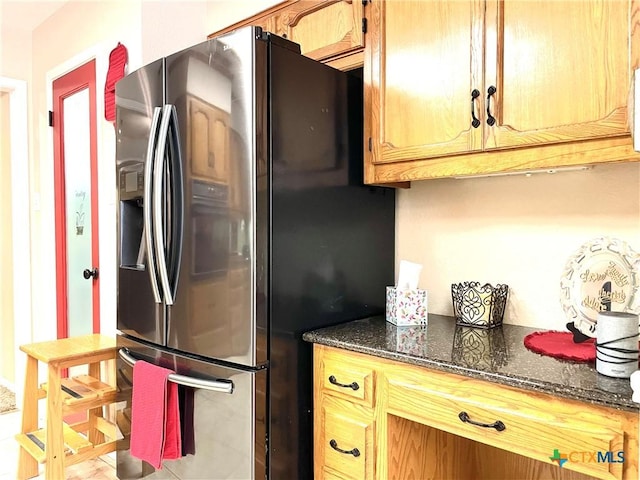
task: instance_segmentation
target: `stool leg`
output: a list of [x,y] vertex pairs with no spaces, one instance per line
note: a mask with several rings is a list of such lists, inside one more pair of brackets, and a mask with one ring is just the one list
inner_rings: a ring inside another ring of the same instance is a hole
[[[104,434],[96,428],[97,417],[103,417],[103,407],[99,407],[89,410],[88,417],[89,428],[88,433],[88,440],[94,445],[102,444],[105,441]],[[100,362],[98,362],[89,364],[88,371],[89,376],[101,381],[101,373]]]
[[45,476],[45,480],[59,480],[64,478],[64,456],[63,417],[62,412],[61,389],[61,368],[57,365],[49,363],[48,378],[47,415],[46,444],[45,449],[46,453]]
[[[38,362],[36,358],[27,355],[27,361],[25,378],[22,417],[21,433],[29,433],[38,429],[38,399],[37,395],[38,387]],[[17,478],[21,480],[31,478],[38,475],[38,463],[24,448],[20,447],[19,454]]]

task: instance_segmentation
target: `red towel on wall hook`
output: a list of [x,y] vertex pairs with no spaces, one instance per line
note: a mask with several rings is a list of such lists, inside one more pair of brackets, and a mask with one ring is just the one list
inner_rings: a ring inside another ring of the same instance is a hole
[[105,109],[105,119],[111,122],[115,122],[116,117],[115,106],[115,86],[117,81],[124,77],[125,73],[125,69],[128,59],[128,55],[126,47],[118,41],[118,44],[111,52],[109,56],[109,65],[105,85],[104,97]]

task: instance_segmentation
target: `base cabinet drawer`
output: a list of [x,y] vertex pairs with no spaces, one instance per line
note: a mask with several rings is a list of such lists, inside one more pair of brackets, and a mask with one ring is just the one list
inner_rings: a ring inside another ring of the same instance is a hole
[[389,385],[388,411],[430,427],[547,463],[553,463],[552,457],[556,455],[565,459],[563,470],[571,470],[604,479],[623,479],[625,439],[624,426],[620,419],[611,417],[601,408],[588,406],[583,403],[532,392],[526,392],[502,386],[494,386],[466,377],[434,372],[429,375],[429,382],[416,382],[416,369],[409,367],[399,366],[384,372]]
[[323,392],[332,395],[369,406],[373,406],[374,398],[374,374],[373,367],[365,361],[358,361],[358,359],[352,359],[349,363],[345,363],[340,357],[335,355],[331,352],[327,352],[319,361],[319,373]]
[[316,438],[315,442],[316,458],[322,459],[323,467],[319,478],[330,479],[342,479],[357,480],[374,478],[374,451],[375,425],[371,412],[366,408],[327,395],[322,397],[320,408],[320,425],[316,425]]

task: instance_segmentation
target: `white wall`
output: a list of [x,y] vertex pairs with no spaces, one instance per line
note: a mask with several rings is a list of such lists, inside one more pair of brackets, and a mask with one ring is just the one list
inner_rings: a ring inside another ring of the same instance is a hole
[[566,322],[560,303],[560,280],[565,264],[573,253],[586,241],[599,236],[612,236],[625,241],[640,254],[640,163],[597,166],[588,171],[472,179],[447,179],[412,183],[411,189],[399,191],[398,200],[396,242],[396,260],[404,259],[424,264],[419,287],[428,289],[430,313],[452,315],[450,286],[453,282],[474,281],[509,284],[511,290],[504,322],[564,331]]

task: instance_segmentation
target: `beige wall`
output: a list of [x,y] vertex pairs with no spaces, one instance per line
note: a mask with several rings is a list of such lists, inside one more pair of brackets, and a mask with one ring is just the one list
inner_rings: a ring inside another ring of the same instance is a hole
[[0,225],[3,225],[0,229],[0,378],[4,378],[11,383],[15,382],[14,367],[14,351],[13,286],[12,237],[11,228],[5,228],[11,225],[12,207],[11,195],[12,191],[11,180],[11,157],[9,105],[9,94],[0,91]]
[[31,73],[31,32],[18,28],[4,28],[0,33],[0,75],[11,78],[25,80],[29,80]]
[[213,33],[236,23],[274,6],[283,2],[283,0],[211,0],[207,2],[207,25],[209,29],[209,33]]
[[141,3],[135,0],[97,1],[88,2],[72,0],[34,30],[32,42],[33,50],[32,77],[33,109],[30,125],[33,162],[30,169],[32,197],[36,200],[32,205],[32,286],[32,298],[34,325],[34,340],[55,338],[56,325],[55,312],[55,244],[51,240],[54,236],[54,198],[52,132],[47,123],[47,113],[51,106],[50,82],[92,59],[96,59],[96,77],[98,128],[98,155],[100,244],[101,290],[101,331],[109,332],[115,329],[115,283],[113,271],[115,267],[115,250],[112,239],[115,228],[114,201],[116,191],[110,186],[115,184],[114,158],[115,140],[113,125],[104,120],[104,84],[108,67],[108,54],[121,41],[129,50],[129,66],[139,67],[141,55]]
[[[640,250],[639,199],[638,190],[640,171],[638,165],[603,166],[590,171],[539,176],[415,182],[410,190],[399,191],[398,202],[396,258],[413,260],[425,264],[420,285],[430,291],[430,312],[451,314],[449,285],[454,281],[475,280],[507,283],[513,288],[506,322],[560,329],[565,323],[559,304],[558,283],[565,261],[583,242],[597,235],[614,235],[628,241],[636,250]],[[14,58],[13,68],[32,71],[31,157],[31,190],[41,207],[32,204],[33,226],[33,321],[46,323],[46,329],[36,325],[34,331],[46,338],[55,328],[51,317],[54,297],[55,267],[53,244],[53,178],[50,150],[50,131],[46,123],[48,100],[47,81],[97,55],[98,64],[99,118],[103,118],[102,97],[108,52],[121,40],[129,49],[129,71],[158,57],[205,39],[207,35],[276,4],[280,0],[219,0],[180,2],[158,2],[135,0],[92,1],[73,0],[35,30],[32,37],[33,65],[20,55],[20,42],[2,42],[3,68],[7,58]],[[113,155],[115,140],[112,125],[99,121],[100,216],[101,232],[100,260],[103,332],[115,328],[115,200]]]
[[103,91],[110,51],[120,41],[129,49],[129,72],[157,58],[206,39],[207,35],[216,30],[278,3],[272,0],[234,1],[173,1],[123,0],[99,1],[70,0],[66,5],[34,31],[32,40],[33,52],[32,76],[33,112],[30,125],[33,137],[32,142],[31,186],[33,198],[37,200],[32,207],[32,247],[33,295],[34,340],[52,338],[55,334],[55,278],[54,222],[53,179],[51,131],[47,124],[50,96],[47,83],[92,58],[97,61],[99,197],[100,241],[101,331],[107,333],[115,331],[115,271],[116,265],[115,216],[115,136],[112,125],[103,120]]
[[511,288],[505,322],[543,328],[564,330],[566,321],[560,303],[560,279],[567,260],[586,241],[599,236],[611,236],[627,241],[635,251],[640,253],[640,163],[601,166],[582,172],[571,172],[458,180],[448,179],[413,183],[411,189],[399,191],[398,201],[396,258],[423,264],[420,287],[428,289],[430,313],[452,315],[450,284],[463,281],[475,281],[508,284]]
[[[13,252],[11,221],[12,215],[11,161],[9,135],[9,94],[5,92],[0,92],[0,251],[2,255],[0,262],[0,380],[12,383],[16,382],[15,373],[14,323]],[[31,32],[26,31],[17,25],[9,28],[3,28],[0,32],[0,76],[17,80],[29,81],[31,77]],[[25,221],[29,221],[29,209],[25,207]]]
[[160,58],[205,40],[208,30],[206,24],[207,1],[187,1],[177,2],[173,1],[163,2],[159,8],[159,2],[147,1],[142,1],[142,22],[141,27],[142,47],[142,64],[146,64]]

